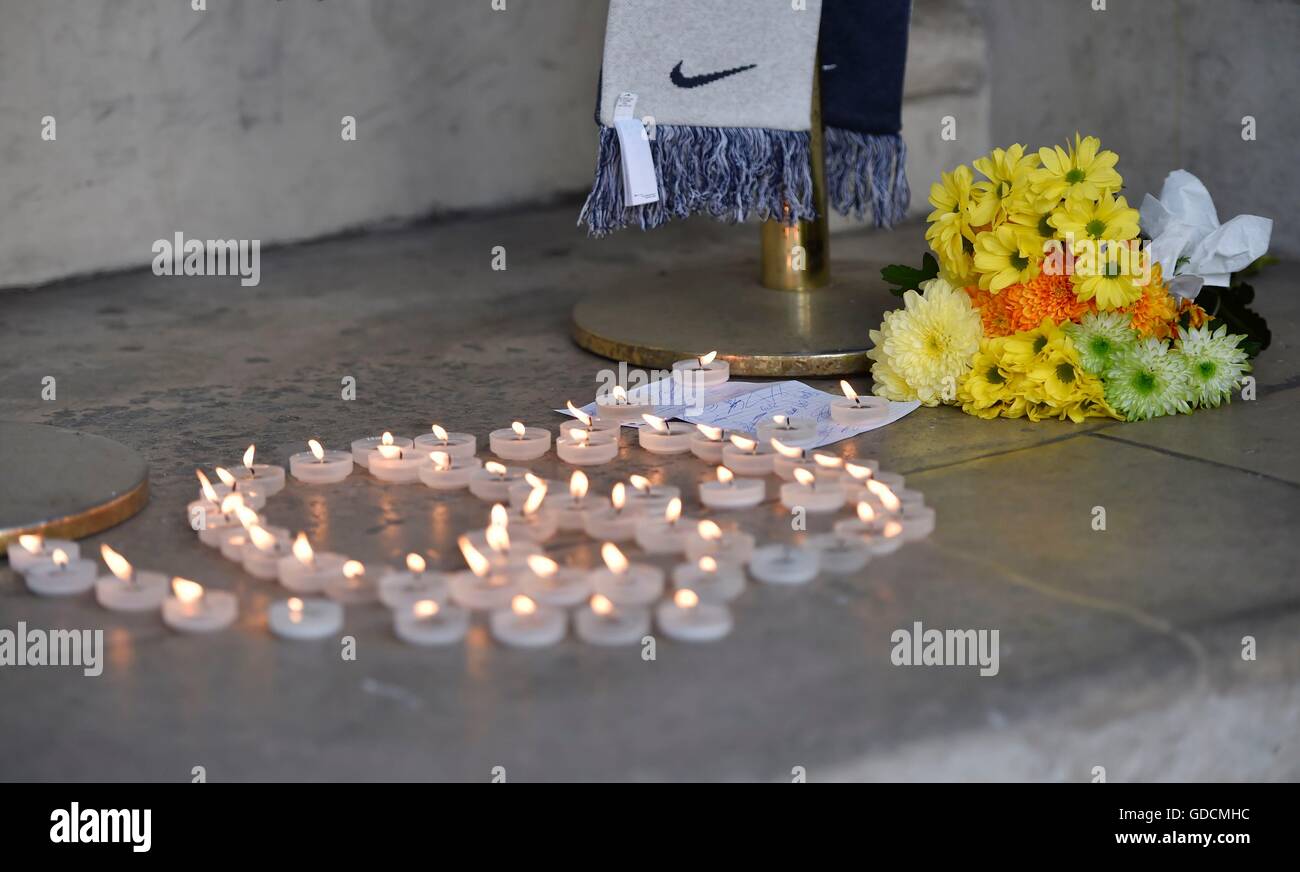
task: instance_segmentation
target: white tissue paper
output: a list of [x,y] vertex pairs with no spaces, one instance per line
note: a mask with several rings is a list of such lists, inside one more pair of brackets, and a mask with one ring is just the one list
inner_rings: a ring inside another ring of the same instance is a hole
[[1228,287],[1231,273],[1242,269],[1267,252],[1273,220],[1253,215],[1240,215],[1221,225],[1212,199],[1202,182],[1191,173],[1181,169],[1170,173],[1165,179],[1159,199],[1147,193],[1140,208],[1141,228],[1151,238],[1150,249],[1154,260],[1161,265],[1163,275],[1175,295],[1193,300],[1203,285]]

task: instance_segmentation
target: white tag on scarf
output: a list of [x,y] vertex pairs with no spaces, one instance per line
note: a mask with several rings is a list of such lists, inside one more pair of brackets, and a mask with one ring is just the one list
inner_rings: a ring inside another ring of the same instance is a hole
[[634,206],[658,201],[658,182],[649,145],[649,136],[643,122],[632,114],[638,97],[635,93],[625,92],[617,98],[614,113],[614,127],[619,140],[625,205]]

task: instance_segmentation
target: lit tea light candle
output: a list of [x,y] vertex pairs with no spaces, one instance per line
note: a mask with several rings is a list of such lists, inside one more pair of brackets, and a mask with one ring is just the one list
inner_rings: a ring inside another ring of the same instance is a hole
[[628,477],[633,490],[627,494],[627,508],[636,514],[653,515],[661,515],[671,501],[680,498],[680,489],[673,485],[654,484],[646,476],[634,474]]
[[219,548],[222,557],[233,562],[242,564],[243,556],[243,549],[248,540],[247,531],[249,527],[256,525],[265,527],[264,519],[255,512],[245,506],[241,505],[236,507],[235,511],[238,521],[237,525],[221,529],[216,533]]
[[673,569],[672,578],[675,587],[693,589],[704,602],[728,602],[736,598],[743,592],[745,585],[744,571],[740,566],[732,564],[722,564],[712,555],[703,555],[697,561],[679,564]]
[[432,489],[442,491],[458,490],[467,487],[474,473],[482,468],[482,461],[473,455],[458,457],[454,457],[441,450],[434,450],[429,453],[429,463],[420,465],[417,470],[417,475],[422,482]]
[[641,421],[641,415],[654,412],[653,406],[642,402],[632,401],[623,387],[616,385],[606,394],[598,394],[596,400],[600,413],[600,418],[618,424]]
[[378,581],[378,597],[381,603],[392,609],[406,610],[421,600],[431,600],[440,604],[445,603],[448,595],[446,577],[441,573],[428,570],[426,560],[419,554],[411,552],[406,556],[404,569],[389,569]]
[[681,360],[674,363],[672,369],[672,377],[683,384],[699,388],[711,387],[723,384],[729,380],[729,362],[718,359],[716,351],[711,351],[699,357]]
[[832,400],[830,410],[832,420],[836,423],[845,426],[880,423],[887,419],[889,412],[889,401],[881,397],[871,396],[863,397],[857,394],[847,380],[840,380],[840,386],[845,397]]
[[816,423],[813,419],[787,416],[779,414],[772,416],[771,420],[758,424],[756,431],[759,443],[768,444],[773,437],[788,445],[808,445],[816,441],[817,437]]
[[905,489],[905,477],[901,474],[889,471],[881,470],[877,469],[872,477],[878,482],[885,485],[896,493]]
[[724,448],[728,443],[728,434],[724,429],[701,423],[697,423],[695,433],[690,436],[690,451],[697,457],[707,462],[716,464],[721,462]]
[[692,425],[678,421],[669,422],[660,417],[650,414],[643,414],[642,419],[648,426],[641,427],[638,432],[639,443],[641,447],[653,453],[666,455],[684,453],[690,450],[690,441],[695,429]]
[[836,521],[833,527],[833,533],[843,538],[857,538],[876,556],[882,556],[896,551],[903,543],[902,535],[903,529],[902,524],[895,518],[877,511],[871,502],[864,500],[856,504],[856,518]]
[[643,606],[617,606],[607,597],[601,594],[594,594],[590,599],[588,605],[575,611],[574,616],[575,631],[579,638],[589,644],[604,646],[631,645],[640,643],[650,630],[650,611]]
[[844,468],[845,474],[842,480],[848,502],[855,503],[869,496],[869,492],[865,489],[865,482],[873,477],[878,468],[877,461],[872,460],[868,461],[846,461]]
[[568,498],[552,502],[550,507],[557,515],[559,529],[566,531],[585,531],[586,519],[592,508],[587,498],[589,487],[589,478],[580,470],[575,470],[571,475],[568,487]]
[[793,473],[796,481],[784,483],[781,487],[780,496],[782,504],[788,509],[799,507],[810,513],[823,513],[836,511],[843,506],[846,498],[844,488],[839,481],[826,482],[819,479],[814,473],[802,468],[794,468]]
[[403,437],[395,437],[391,432],[385,431],[379,436],[366,437],[352,441],[351,446],[351,452],[354,463],[367,468],[375,455],[375,450],[382,446],[402,448],[413,448],[413,440]]
[[722,453],[723,464],[734,472],[743,476],[764,476],[772,473],[776,454],[768,445],[762,444],[757,440],[741,434],[730,434],[729,445],[724,446]]
[[585,532],[592,538],[605,541],[624,542],[634,538],[639,517],[636,512],[627,507],[626,485],[619,481],[612,488],[609,504],[594,509],[586,515]]
[[569,429],[556,443],[556,449],[560,460],[573,465],[601,465],[613,460],[618,456],[619,442],[611,437],[596,438],[593,433],[582,428],[573,427]]
[[392,483],[412,483],[420,480],[420,471],[422,467],[432,465],[429,456],[421,450],[411,447],[403,448],[393,445],[380,445],[370,455],[368,467],[370,472],[375,478]]
[[815,578],[818,572],[818,553],[806,548],[784,544],[774,544],[760,547],[755,550],[748,565],[749,573],[758,580],[770,584],[805,584]]
[[23,574],[27,587],[34,593],[41,596],[65,596],[83,594],[94,586],[96,578],[96,564],[92,561],[79,558],[73,559],[62,548],[53,548],[48,562],[32,563]]
[[340,578],[348,558],[341,554],[327,552],[315,553],[304,532],[299,532],[292,545],[290,554],[278,559],[278,577],[282,585],[290,591],[303,594],[316,593],[324,590],[330,581]]
[[751,508],[761,503],[765,496],[765,484],[763,479],[757,478],[736,479],[733,472],[725,466],[717,466],[716,471],[716,480],[701,482],[699,490],[699,497],[702,504],[710,508],[719,509],[728,509]]
[[351,475],[354,463],[353,453],[336,450],[325,450],[319,441],[312,439],[308,441],[309,451],[295,453],[290,457],[289,472],[299,481],[310,484],[338,483]]
[[256,451],[255,444],[250,444],[243,454],[241,467],[234,469],[233,474],[242,482],[249,482],[267,497],[273,496],[283,490],[285,483],[285,470],[283,466],[255,463],[255,457]]
[[583,429],[590,433],[593,441],[599,441],[603,439],[610,439],[620,443],[622,427],[620,422],[592,416],[576,406],[570,401],[566,401],[566,407],[574,419],[563,423],[560,428],[562,436],[574,429]]
[[836,574],[847,574],[856,572],[866,566],[873,554],[872,547],[858,536],[843,536],[833,532],[810,536],[805,542],[805,547],[818,554],[818,563],[820,570]]
[[699,596],[690,588],[683,588],[676,591],[671,600],[660,603],[656,609],[656,622],[663,633],[671,638],[681,641],[698,642],[715,641],[724,637],[732,630],[731,612],[725,604],[702,602]]
[[863,483],[869,495],[868,501],[873,503],[889,516],[899,516],[902,511],[902,505],[893,488],[886,484],[878,478],[872,478]]
[[694,522],[681,520],[682,502],[679,498],[672,498],[660,516],[646,515],[641,517],[636,526],[635,540],[640,547],[648,553],[656,554],[679,553],[684,550],[687,539],[694,535]]
[[559,527],[559,514],[550,508],[543,505],[548,491],[545,487],[534,488],[528,499],[522,504],[508,510],[498,504],[504,514],[507,529],[520,538],[536,543],[546,542],[554,536]]
[[480,553],[484,553],[493,565],[508,568],[520,565],[527,555],[541,552],[541,547],[535,542],[519,537],[512,537],[509,532],[509,520],[508,513],[503,504],[496,504],[491,508],[489,524],[483,529],[466,533],[461,537]]
[[475,435],[466,433],[450,432],[435,422],[431,427],[431,432],[417,436],[414,440],[414,448],[427,452],[443,452],[451,458],[465,460],[476,456],[477,448],[477,439]]
[[[256,510],[264,507],[267,496],[249,481],[240,481],[228,470],[222,467],[215,467],[214,471],[220,481],[218,485],[212,486],[212,490],[218,495],[218,502],[227,495],[234,493],[240,494],[246,504]],[[201,498],[208,499],[202,486],[200,490]]]
[[919,541],[927,537],[934,531],[936,522],[936,513],[933,507],[922,505],[909,508],[905,505],[901,515],[898,520],[902,527],[901,539],[906,542],[914,542]]
[[659,598],[664,589],[664,572],[656,566],[630,563],[620,549],[613,542],[605,542],[601,548],[601,555],[606,567],[592,570],[589,577],[593,591],[602,595],[618,606],[647,606]]
[[336,636],[341,631],[343,622],[343,608],[341,604],[317,597],[302,598],[291,597],[286,600],[274,602],[268,612],[268,625],[273,634],[281,638],[292,640],[317,640]]
[[478,610],[493,610],[507,607],[511,599],[518,591],[515,575],[503,565],[496,565],[472,544],[466,536],[458,538],[458,544],[469,570],[455,573],[448,577],[448,587],[451,598],[464,608]]
[[64,539],[47,539],[41,534],[19,534],[16,541],[8,543],[7,551],[10,567],[17,572],[24,573],[36,565],[52,563],[54,550],[62,551],[69,561],[80,558],[80,548],[76,542]]
[[112,574],[95,580],[96,601],[104,608],[115,611],[138,612],[158,609],[169,593],[169,578],[161,573],[137,570],[120,554],[106,544],[100,544],[101,558]]
[[489,622],[492,635],[498,642],[513,647],[535,648],[555,644],[564,637],[567,627],[567,616],[563,610],[541,605],[527,595],[519,594],[512,597],[509,608],[492,611]]
[[510,427],[492,431],[489,436],[490,447],[494,454],[505,460],[527,461],[542,457],[551,448],[552,434],[545,428],[529,427],[518,421],[513,421]]
[[511,506],[520,506],[532,496],[534,490],[540,488],[545,491],[544,504],[563,499],[563,495],[567,493],[567,487],[564,482],[545,479],[530,472],[525,472],[521,480],[511,484],[508,489],[508,501]]
[[469,489],[472,494],[482,500],[490,502],[502,502],[508,500],[509,488],[514,484],[523,480],[527,470],[517,467],[508,467],[495,461],[486,461],[481,468],[472,472],[469,481]]
[[196,476],[200,484],[200,495],[199,499],[189,502],[187,506],[186,515],[192,529],[198,531],[202,529],[209,517],[215,516],[221,513],[220,506],[224,498],[218,494],[208,478],[201,469],[195,469]]
[[241,495],[236,492],[223,498],[219,507],[214,513],[205,507],[196,508],[194,503],[190,504],[190,524],[196,531],[201,542],[210,547],[219,547],[228,531],[241,532],[242,528],[240,509],[252,513],[256,523],[261,517],[247,507]]
[[425,646],[436,646],[453,644],[462,640],[466,634],[469,624],[469,615],[464,609],[452,604],[442,604],[432,599],[416,601],[410,607],[394,610],[394,631],[399,638],[410,644]]
[[246,531],[247,540],[240,551],[240,559],[245,571],[257,578],[264,580],[278,580],[280,559],[290,554],[291,542],[288,531],[282,528],[262,526],[255,524],[248,527]]
[[202,633],[218,631],[231,625],[237,616],[238,608],[236,597],[227,591],[205,589],[203,585],[188,579],[173,577],[171,583],[172,594],[163,600],[162,615],[164,623],[176,631],[188,633]]
[[364,564],[356,560],[348,560],[343,565],[340,576],[328,580],[324,589],[325,594],[334,601],[346,604],[364,604],[376,601],[378,597],[376,581],[368,575]]
[[794,470],[802,468],[812,473],[818,478],[828,482],[841,480],[845,475],[843,458],[827,452],[811,452],[805,448],[797,446],[787,446],[778,439],[772,439],[771,444],[776,454],[773,464],[773,472],[785,481],[795,481]]
[[714,521],[706,519],[698,522],[695,535],[687,538],[684,550],[688,560],[697,561],[704,556],[711,556],[723,564],[742,565],[747,562],[754,550],[755,540],[753,536],[739,529],[724,529]]
[[522,575],[521,585],[523,592],[544,606],[566,608],[580,604],[587,599],[591,592],[590,573],[584,570],[561,566],[551,558],[538,554],[528,556],[527,561],[528,572]]

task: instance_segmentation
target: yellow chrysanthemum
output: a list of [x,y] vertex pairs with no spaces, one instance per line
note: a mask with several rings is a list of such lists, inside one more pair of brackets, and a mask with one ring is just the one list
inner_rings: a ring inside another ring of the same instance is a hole
[[1100,141],[1094,136],[1082,137],[1076,132],[1074,145],[1068,152],[1060,146],[1040,148],[1039,155],[1042,167],[1030,172],[1029,181],[1035,192],[1042,200],[1055,201],[1063,198],[1068,201],[1098,199],[1102,190],[1118,190],[1122,188],[1122,178],[1115,168],[1118,157],[1113,151],[1099,151]]
[[1127,240],[1136,238],[1139,231],[1139,211],[1128,206],[1125,196],[1114,197],[1108,190],[1097,201],[1082,199],[1068,201],[1051,215],[1048,221],[1064,239]]
[[1058,235],[1056,229],[1050,222],[1052,212],[1040,213],[1031,209],[1013,212],[1008,217],[1007,223],[1017,232],[1022,247],[1039,252],[1041,257],[1046,255],[1048,243],[1056,239]]
[[974,267],[979,274],[979,287],[996,293],[1012,284],[1029,281],[1038,274],[1041,253],[1026,244],[1014,228],[1004,225],[998,229],[979,233],[975,241]]
[[987,225],[998,227],[1013,213],[1030,209],[1029,173],[1038,166],[1039,159],[1037,154],[1025,154],[1023,145],[1015,144],[1006,149],[996,148],[988,155],[974,161],[974,167],[988,179],[973,184],[970,223],[977,227]]
[[979,313],[973,308],[967,295],[942,279],[934,279],[922,284],[922,294],[910,290],[904,294],[904,307],[885,314],[880,330],[872,330],[869,335],[874,347],[867,354],[874,362],[871,370],[875,394],[896,401],[917,400],[929,406],[954,399],[958,381],[969,367],[972,356],[979,347],[982,333]]
[[927,218],[930,225],[925,238],[938,257],[944,274],[959,282],[970,275],[970,254],[974,237],[969,221],[969,209],[973,176],[969,167],[960,164],[952,173],[941,173],[942,182],[932,183],[929,201],[934,208]]
[[1142,289],[1127,272],[1124,268],[1112,261],[1102,264],[1100,271],[1083,274],[1076,272],[1071,278],[1077,298],[1081,301],[1095,300],[1098,310],[1120,309],[1136,301],[1142,294]]

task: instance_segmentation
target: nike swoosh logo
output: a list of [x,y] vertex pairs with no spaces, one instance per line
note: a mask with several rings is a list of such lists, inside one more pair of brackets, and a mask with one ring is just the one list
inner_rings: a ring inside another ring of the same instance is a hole
[[751,64],[711,73],[693,76],[687,76],[682,73],[682,66],[685,61],[679,61],[670,74],[670,81],[679,88],[693,88],[702,86],[739,73],[755,68],[758,64]]

